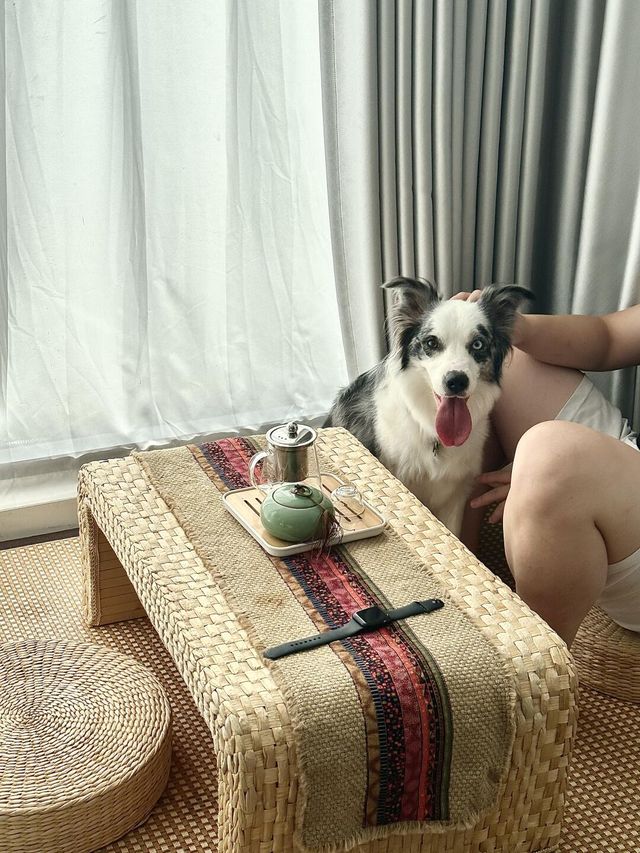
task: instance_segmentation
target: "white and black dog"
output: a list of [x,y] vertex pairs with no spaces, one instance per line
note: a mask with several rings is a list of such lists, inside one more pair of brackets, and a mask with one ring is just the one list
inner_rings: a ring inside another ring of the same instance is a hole
[[361,375],[338,394],[325,426],[342,426],[351,432],[453,532],[459,536],[465,504],[472,488],[474,477],[481,472],[483,447],[488,433],[489,415],[499,395],[503,361],[510,350],[512,329],[518,307],[534,294],[515,285],[485,287],[479,301],[441,300],[434,286],[425,280],[399,277],[382,286],[400,294],[390,314],[391,351],[378,365]]

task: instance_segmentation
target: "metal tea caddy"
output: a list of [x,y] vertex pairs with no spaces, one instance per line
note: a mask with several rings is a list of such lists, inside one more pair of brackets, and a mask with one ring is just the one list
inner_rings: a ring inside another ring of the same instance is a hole
[[[320,471],[316,445],[317,433],[312,427],[293,421],[273,428],[266,433],[267,449],[254,454],[249,463],[249,475],[252,486],[269,495],[275,487],[287,483],[304,483],[322,491]],[[256,467],[262,463],[261,476]]]

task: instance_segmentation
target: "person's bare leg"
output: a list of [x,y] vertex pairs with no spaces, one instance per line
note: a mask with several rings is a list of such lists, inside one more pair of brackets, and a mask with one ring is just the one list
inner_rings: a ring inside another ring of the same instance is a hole
[[511,485],[504,512],[505,545],[508,561],[516,581],[516,593],[570,645],[583,618],[598,598],[605,584],[608,564],[620,561],[640,548],[640,453],[622,442],[578,424],[556,421],[537,424],[521,438],[515,454]]
[[492,422],[496,435],[507,461],[513,460],[518,442],[524,433],[537,423],[553,420],[561,410],[582,380],[583,374],[577,370],[545,364],[537,361],[522,351],[515,349],[505,363],[501,385],[503,390],[492,412]]
[[[515,348],[504,364],[501,384],[502,392],[493,410],[491,431],[486,443],[483,456],[483,472],[498,470],[513,460],[518,441],[527,430],[538,423],[554,419],[571,396],[583,378],[583,374],[576,370],[545,364],[536,360]],[[467,502],[462,526],[461,539],[472,552],[477,552],[481,527],[486,513],[486,507],[472,508]],[[471,491],[470,500],[484,493],[488,487],[480,484]]]

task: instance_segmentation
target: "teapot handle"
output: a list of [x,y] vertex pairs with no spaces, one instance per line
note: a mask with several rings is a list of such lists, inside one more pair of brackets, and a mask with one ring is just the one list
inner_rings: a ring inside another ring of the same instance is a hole
[[258,452],[252,456],[249,465],[249,479],[254,488],[258,489],[264,492],[268,492],[268,487],[266,484],[259,482],[256,478],[256,466],[266,458],[270,456],[270,452],[264,450]]

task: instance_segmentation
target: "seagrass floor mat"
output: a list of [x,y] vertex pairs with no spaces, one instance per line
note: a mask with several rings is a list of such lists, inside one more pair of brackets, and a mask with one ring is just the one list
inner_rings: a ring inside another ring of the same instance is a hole
[[[154,671],[166,690],[174,710],[174,737],[172,769],[167,790],[145,824],[104,850],[110,853],[214,853],[216,849],[216,768],[209,733],[160,640],[146,619],[93,629],[82,626],[79,550],[76,538],[0,551],[0,643],[32,637],[39,638],[58,637],[100,643],[131,656]],[[583,688],[581,696],[579,729],[569,784],[568,804],[561,853],[638,853],[640,844],[640,707],[605,697]]]

